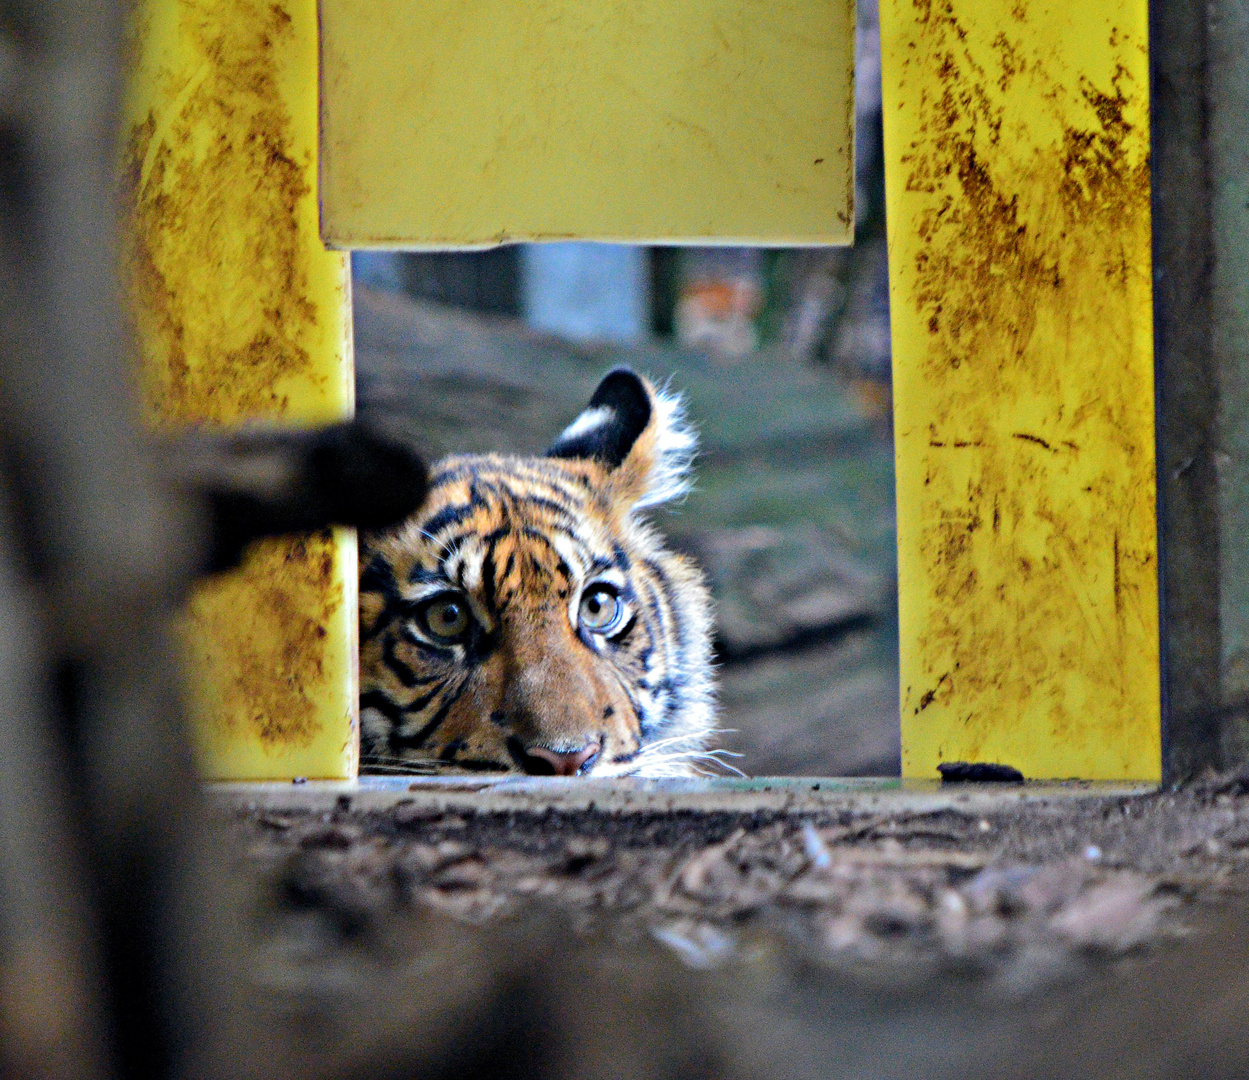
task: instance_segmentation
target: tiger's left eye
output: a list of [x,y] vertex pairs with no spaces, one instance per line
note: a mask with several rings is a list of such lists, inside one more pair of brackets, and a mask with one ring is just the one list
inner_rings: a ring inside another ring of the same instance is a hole
[[603,633],[612,629],[619,618],[623,606],[614,590],[609,586],[601,584],[589,587],[581,597],[579,612],[579,622],[582,627],[595,633]]
[[419,614],[426,630],[438,641],[450,643],[463,639],[471,627],[471,618],[467,602],[464,598],[455,594],[444,594],[428,602],[420,609]]

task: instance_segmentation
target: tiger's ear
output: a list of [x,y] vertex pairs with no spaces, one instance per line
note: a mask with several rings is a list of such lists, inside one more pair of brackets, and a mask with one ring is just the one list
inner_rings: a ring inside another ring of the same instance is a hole
[[584,411],[561,433],[547,453],[549,457],[596,460],[607,470],[611,501],[629,510],[640,510],[679,498],[690,489],[689,473],[696,448],[696,434],[686,420],[680,397],[656,389],[651,383],[624,366],[610,371],[598,386]]

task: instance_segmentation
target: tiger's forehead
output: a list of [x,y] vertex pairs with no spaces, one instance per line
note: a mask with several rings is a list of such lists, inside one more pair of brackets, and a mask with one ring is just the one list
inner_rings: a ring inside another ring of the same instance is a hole
[[534,576],[581,576],[619,561],[619,536],[615,538],[605,505],[596,497],[603,470],[595,462],[504,458],[491,455],[448,458],[434,466],[429,494],[420,510],[384,545],[398,581],[415,587],[425,583],[448,582],[466,590],[491,592]]

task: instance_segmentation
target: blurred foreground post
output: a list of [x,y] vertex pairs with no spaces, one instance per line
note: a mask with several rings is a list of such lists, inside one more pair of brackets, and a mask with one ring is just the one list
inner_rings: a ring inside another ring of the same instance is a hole
[[[347,256],[324,250],[317,228],[317,12],[315,0],[212,0],[142,0],[135,13],[123,137],[123,171],[130,216],[124,266],[142,353],[145,412],[150,423],[167,430],[200,423],[217,426],[249,421],[312,425],[349,418],[355,407]],[[358,769],[356,543],[352,530],[338,530],[256,543],[239,571],[197,588],[182,627],[202,774],[218,779],[352,778]]]
[[219,967],[231,953],[229,928],[215,921],[209,899],[222,894],[198,852],[198,788],[184,738],[175,675],[166,640],[167,615],[201,556],[192,511],[161,493],[136,434],[132,360],[118,320],[116,275],[116,106],[123,7],[80,0],[40,0],[6,6],[0,87],[0,417],[0,995],[0,1075],[45,1077],[160,1077],[212,1073],[211,1047],[221,1044],[230,1007]]
[[903,773],[934,778],[938,762],[961,760],[1012,764],[1030,778],[1158,779],[1161,768],[1150,213],[1149,56],[1146,0],[1064,0],[1044,7],[1005,0],[959,0],[943,6],[883,0],[881,18],[897,454]]

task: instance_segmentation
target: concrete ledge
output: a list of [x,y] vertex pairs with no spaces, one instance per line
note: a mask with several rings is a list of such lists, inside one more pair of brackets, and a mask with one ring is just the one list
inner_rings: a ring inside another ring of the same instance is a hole
[[439,812],[476,813],[538,813],[551,809],[567,812],[633,813],[712,812],[818,814],[839,811],[890,813],[951,811],[986,812],[1022,802],[1067,801],[1075,799],[1136,797],[1156,792],[1157,785],[1148,783],[1067,781],[1014,784],[948,784],[892,778],[732,778],[651,780],[631,779],[519,778],[378,776],[347,782],[326,781],[207,784],[209,802],[226,810],[326,811],[334,809],[345,796],[353,811],[386,811],[400,806]]

